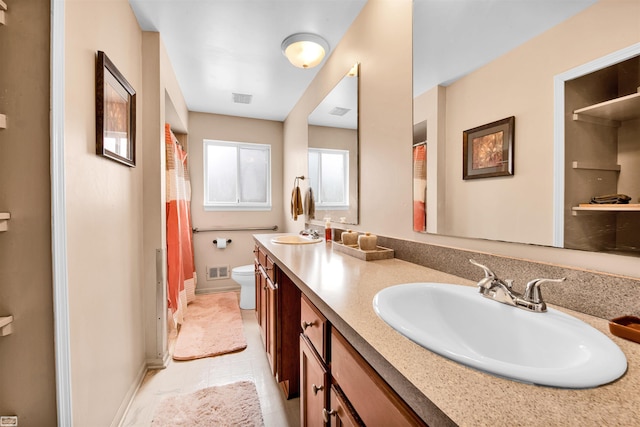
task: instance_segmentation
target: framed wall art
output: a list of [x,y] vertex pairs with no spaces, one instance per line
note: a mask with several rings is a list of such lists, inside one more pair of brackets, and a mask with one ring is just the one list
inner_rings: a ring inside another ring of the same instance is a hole
[[514,136],[515,116],[507,118],[464,131],[463,136],[463,180],[482,178],[514,175],[514,163],[513,159],[514,149]]
[[96,153],[131,167],[135,167],[136,142],[135,137],[136,109],[136,92],[103,51],[98,51],[96,65]]

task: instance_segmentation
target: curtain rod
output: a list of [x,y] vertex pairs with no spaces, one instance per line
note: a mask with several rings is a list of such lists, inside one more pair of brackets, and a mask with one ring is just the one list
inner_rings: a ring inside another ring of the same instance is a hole
[[274,231],[278,230],[278,226],[276,225],[270,227],[230,227],[212,228],[204,229],[194,228],[192,229],[193,233],[205,232],[222,231],[249,231],[266,230],[270,230]]

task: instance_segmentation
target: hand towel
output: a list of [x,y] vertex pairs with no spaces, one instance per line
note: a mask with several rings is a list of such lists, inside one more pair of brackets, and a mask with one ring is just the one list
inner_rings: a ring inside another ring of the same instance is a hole
[[315,219],[315,203],[314,198],[311,187],[309,187],[309,188],[306,194],[305,193],[304,209],[306,213],[307,219]]
[[300,190],[299,186],[295,186],[292,192],[291,207],[291,212],[293,220],[297,220],[298,216],[299,215],[303,214],[303,210],[302,199]]

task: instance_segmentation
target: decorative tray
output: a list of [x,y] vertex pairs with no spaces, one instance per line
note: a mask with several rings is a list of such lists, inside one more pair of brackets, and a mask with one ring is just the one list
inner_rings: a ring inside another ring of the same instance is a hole
[[612,334],[635,342],[640,343],[640,318],[632,316],[623,316],[616,318],[612,319],[609,323],[609,329]]
[[388,259],[394,258],[394,250],[385,247],[377,246],[375,250],[368,251],[364,251],[359,249],[358,245],[345,245],[337,241],[333,241],[333,249],[338,251],[365,261]]

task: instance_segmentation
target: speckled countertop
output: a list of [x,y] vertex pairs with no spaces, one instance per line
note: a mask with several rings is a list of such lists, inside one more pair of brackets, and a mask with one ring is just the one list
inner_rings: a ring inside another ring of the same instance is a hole
[[471,285],[476,283],[459,277],[396,259],[373,261],[363,261],[333,250],[331,242],[306,245],[283,245],[270,242],[276,234],[262,234],[254,237],[270,254],[276,263],[297,285],[325,315],[334,327],[342,333],[362,355],[397,392],[429,425],[494,426],[631,426],[640,424],[640,345],[611,335],[606,320],[561,308],[554,307],[584,321],[609,336],[624,352],[628,361],[628,371],[622,378],[610,384],[591,389],[581,390],[560,389],[524,384],[490,375],[464,366],[435,354],[406,339],[390,327],[375,314],[372,304],[374,295],[382,289],[396,284],[427,281]]

